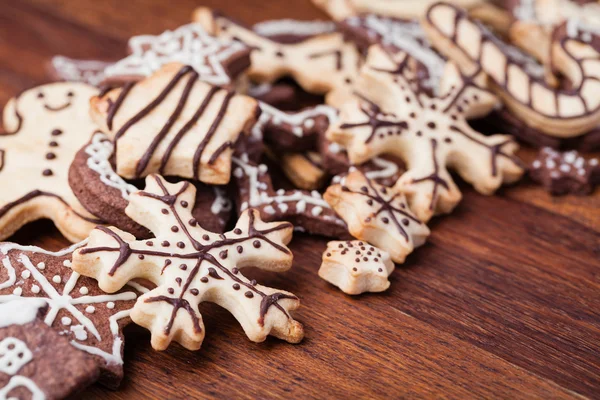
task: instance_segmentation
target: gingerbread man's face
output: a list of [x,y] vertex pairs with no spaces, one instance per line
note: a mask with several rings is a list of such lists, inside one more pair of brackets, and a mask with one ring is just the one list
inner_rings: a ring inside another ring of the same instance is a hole
[[89,108],[89,98],[97,92],[92,86],[81,84],[75,84],[53,83],[51,84],[43,85],[26,91],[17,98],[17,109],[24,118],[30,115],[42,115],[52,118],[53,115],[60,118],[65,118],[64,113],[76,113],[77,116],[81,112],[87,112]]

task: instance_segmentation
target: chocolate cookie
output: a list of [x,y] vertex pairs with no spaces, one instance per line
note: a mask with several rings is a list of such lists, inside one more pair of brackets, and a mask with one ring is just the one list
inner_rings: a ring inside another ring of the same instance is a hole
[[[129,201],[129,195],[138,190],[142,182],[138,181],[127,181],[117,175],[114,168],[113,143],[102,132],[96,132],[89,143],[77,153],[69,171],[69,182],[75,195],[85,208],[95,215],[101,215],[104,220],[111,224],[140,238],[147,238],[151,236],[150,231],[135,222],[124,213]],[[230,200],[226,197],[224,189],[218,186],[211,187],[197,182],[196,203],[192,213],[196,219],[203,222],[203,226],[207,229],[216,232],[222,233],[229,219],[232,206]]]
[[97,380],[99,371],[92,357],[72,346],[67,338],[46,325],[41,318],[47,305],[43,300],[16,300],[0,305],[0,399],[61,399],[72,396]]

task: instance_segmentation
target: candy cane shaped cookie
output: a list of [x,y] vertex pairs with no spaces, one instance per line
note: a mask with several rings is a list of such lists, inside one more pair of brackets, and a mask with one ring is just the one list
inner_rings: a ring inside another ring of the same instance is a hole
[[547,84],[542,78],[534,77],[523,62],[515,59],[507,46],[481,25],[470,19],[465,11],[446,3],[437,3],[429,9],[424,19],[424,27],[434,46],[459,65],[463,71],[474,72],[481,69],[492,79],[491,86],[502,99],[510,111],[529,125],[551,136],[567,138],[578,136],[597,126],[600,122],[600,54],[598,47],[584,41],[579,36],[575,37],[568,35],[553,35],[551,46],[553,63],[571,83],[571,89],[556,89]]

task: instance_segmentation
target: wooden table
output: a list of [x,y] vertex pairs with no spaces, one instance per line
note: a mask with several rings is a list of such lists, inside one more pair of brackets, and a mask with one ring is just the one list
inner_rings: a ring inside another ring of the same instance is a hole
[[[202,349],[192,353],[175,344],[162,353],[151,350],[148,333],[136,327],[127,331],[125,358],[126,379],[118,393],[94,386],[85,393],[85,399],[242,397],[351,398],[445,397],[450,398],[568,398],[600,396],[600,192],[593,196],[553,198],[526,181],[516,187],[501,189],[496,197],[484,197],[462,184],[464,200],[452,215],[432,220],[432,238],[391,275],[392,287],[384,294],[349,297],[316,276],[326,239],[298,235],[291,246],[297,256],[292,271],[282,274],[251,272],[262,284],[298,293],[304,305],[296,316],[305,325],[306,339],[294,346],[272,338],[261,344],[249,342],[235,319],[225,311],[210,304],[202,307],[207,333]],[[324,18],[307,0],[278,1],[274,0],[1,0],[0,5],[0,98],[2,104],[23,89],[48,81],[45,64],[56,53],[78,58],[113,59],[124,55],[127,38],[135,34],[160,32],[188,22],[193,8],[201,4],[218,8],[250,24],[269,18]],[[13,240],[57,250],[67,244],[50,223],[40,222],[24,228]]]

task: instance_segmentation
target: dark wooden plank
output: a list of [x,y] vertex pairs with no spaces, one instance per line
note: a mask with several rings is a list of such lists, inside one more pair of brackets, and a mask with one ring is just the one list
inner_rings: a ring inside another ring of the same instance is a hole
[[[216,307],[203,307],[208,335],[201,352],[191,353],[176,345],[162,353],[151,351],[146,333],[136,328],[127,332],[126,381],[122,391],[108,392],[97,386],[85,393],[86,398],[112,398],[288,397],[391,397],[447,397],[560,398],[579,395],[596,396],[600,387],[599,309],[600,231],[600,196],[551,198],[535,186],[526,184],[501,190],[500,197],[483,197],[466,188],[464,200],[453,215],[434,220],[432,239],[392,275],[392,288],[384,294],[348,297],[316,276],[325,239],[300,237],[293,242],[296,259],[293,270],[282,275],[251,272],[262,283],[297,293],[304,303],[298,318],[307,325],[307,339],[297,347],[273,339],[259,345],[248,342],[234,318]],[[156,33],[188,22],[197,1],[119,0],[91,1],[3,0],[0,24],[0,98],[3,102],[19,91],[48,79],[43,65],[54,54],[108,59],[124,55],[127,38],[132,34]],[[292,2],[253,0],[209,0],[201,4],[219,8],[249,23],[271,18],[289,17],[306,19],[323,16],[307,0]],[[67,243],[49,223],[42,221],[24,228],[12,240],[57,250]],[[525,149],[526,159],[534,153]]]

